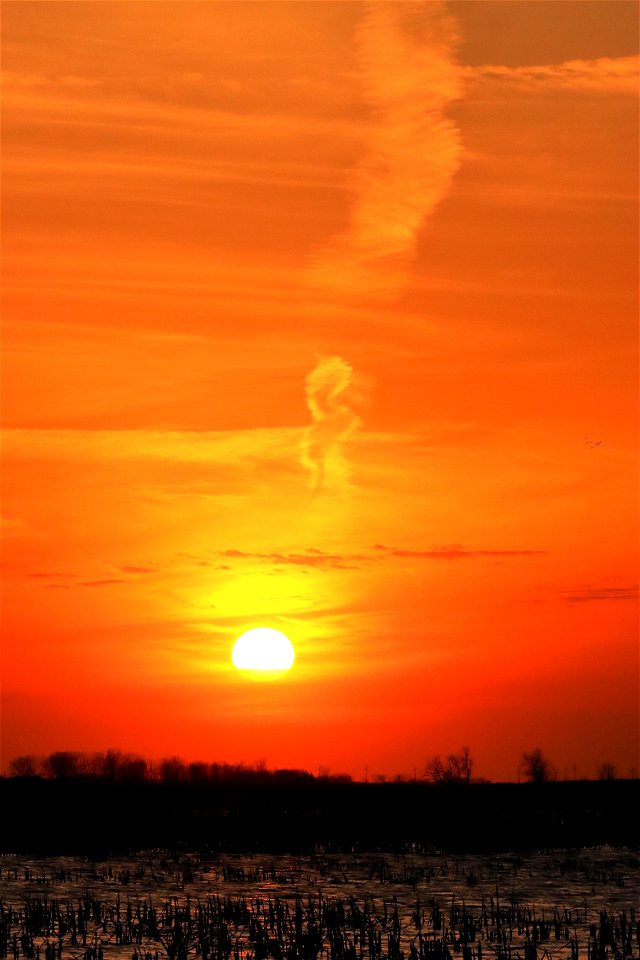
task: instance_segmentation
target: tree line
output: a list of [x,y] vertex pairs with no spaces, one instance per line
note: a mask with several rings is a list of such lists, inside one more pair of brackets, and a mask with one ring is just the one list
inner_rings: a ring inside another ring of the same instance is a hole
[[317,779],[327,779],[338,782],[350,782],[352,778],[347,774],[324,774],[317,778],[307,771],[298,769],[284,769],[268,770],[265,763],[260,762],[254,765],[196,761],[188,763],[176,755],[153,761],[136,754],[108,750],[104,752],[57,751],[43,757],[32,755],[20,755],[9,762],[9,776],[14,777],[31,777],[56,780],[85,779],[113,783],[131,783],[154,782],[173,784],[238,783],[275,781],[280,782],[310,782]]
[[[426,761],[424,774],[426,779],[439,784],[469,784],[472,780],[474,761],[468,746],[463,746],[458,753],[451,753],[446,756],[436,755]],[[519,769],[524,781],[534,783],[543,783],[558,780],[558,769],[539,746],[521,753]],[[605,761],[599,766],[597,776],[598,780],[614,780],[618,777],[615,765],[610,761]]]
[[[9,764],[9,776],[14,777],[33,777],[56,780],[85,779],[114,783],[131,783],[154,782],[174,784],[235,783],[308,783],[315,781],[350,783],[353,778],[348,774],[331,774],[327,768],[320,768],[317,776],[300,769],[282,769],[268,770],[264,761],[253,765],[195,761],[187,762],[176,756],[165,757],[155,762],[138,755],[111,749],[103,752],[57,751],[42,757],[30,754],[14,757]],[[425,762],[420,779],[433,784],[466,786],[473,782],[474,759],[468,746],[462,746],[459,751],[445,755],[435,754]],[[520,760],[520,771],[523,781],[540,784],[558,779],[558,770],[540,747],[522,753]],[[617,772],[614,763],[607,761],[601,764],[598,773],[598,780],[617,780]],[[386,782],[386,777],[379,775],[373,778],[376,783]],[[408,778],[399,776],[394,779],[400,783]],[[417,770],[414,779],[418,779]]]

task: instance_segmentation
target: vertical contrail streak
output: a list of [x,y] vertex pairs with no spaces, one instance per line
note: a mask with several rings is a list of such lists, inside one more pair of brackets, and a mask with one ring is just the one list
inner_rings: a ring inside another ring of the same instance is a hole
[[[455,25],[440,2],[402,2],[379,0],[362,4],[364,13],[356,35],[358,75],[371,116],[365,143],[366,152],[353,178],[354,195],[345,232],[329,241],[312,260],[306,276],[317,292],[339,304],[357,296],[395,296],[406,285],[420,227],[446,193],[458,167],[461,147],[457,127],[445,114],[446,107],[461,94],[462,73],[453,55],[456,38]],[[350,470],[342,448],[361,422],[349,404],[347,392],[352,382],[353,368],[339,356],[321,358],[306,380],[306,397],[313,421],[302,440],[301,461],[311,472],[311,486],[314,497],[321,489],[339,489],[347,484]]]
[[353,374],[352,367],[339,356],[320,357],[317,365],[306,377],[306,396],[313,423],[307,428],[302,442],[301,461],[310,471],[312,495],[317,494],[322,488],[337,490],[348,481],[348,464],[343,453],[343,444],[358,428],[360,420],[349,404],[348,393]]
[[406,282],[420,227],[447,191],[460,162],[460,141],[456,125],[444,115],[446,107],[461,94],[462,71],[452,56],[456,39],[454,24],[441,3],[431,0],[425,3],[374,2],[363,4],[364,14],[357,35],[359,77],[372,117],[366,140],[366,153],[353,178],[354,195],[347,229],[318,252],[310,265],[309,276],[312,282],[335,297],[384,293],[390,296],[399,293]]

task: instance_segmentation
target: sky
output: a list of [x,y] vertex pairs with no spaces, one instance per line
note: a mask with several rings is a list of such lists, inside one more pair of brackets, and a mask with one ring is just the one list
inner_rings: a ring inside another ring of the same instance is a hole
[[[396,2],[13,0],[3,3],[3,448],[2,765],[20,754],[117,749],[145,755],[386,776],[421,776],[427,759],[469,745],[478,777],[516,781],[523,751],[540,746],[564,777],[594,777],[604,761],[625,777],[638,768],[638,342],[638,218],[637,4],[625,0]],[[276,682],[256,683],[234,669],[230,649],[240,633],[260,625],[284,631],[296,648],[295,666]]]

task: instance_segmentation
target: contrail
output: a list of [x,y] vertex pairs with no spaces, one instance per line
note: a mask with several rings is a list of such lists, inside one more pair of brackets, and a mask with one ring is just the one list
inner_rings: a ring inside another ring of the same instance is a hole
[[316,366],[307,376],[305,391],[312,422],[305,432],[301,446],[301,463],[310,470],[312,497],[323,488],[337,490],[348,481],[349,467],[343,452],[343,444],[359,427],[360,419],[348,403],[348,390],[352,384],[353,370],[349,363],[338,356],[320,357]]
[[334,295],[397,294],[405,283],[421,225],[447,191],[460,162],[461,147],[457,126],[443,114],[448,104],[461,95],[463,72],[452,56],[456,39],[454,23],[437,0],[419,3],[380,0],[363,4],[365,12],[357,33],[359,75],[365,98],[372,110],[373,119],[367,138],[367,152],[354,176],[355,197],[346,231],[329,242],[313,259],[307,274],[311,282]]
[[[456,125],[443,114],[448,104],[461,95],[462,71],[452,56],[456,38],[454,24],[439,1],[407,2],[377,0],[363,3],[364,14],[356,37],[359,77],[365,98],[371,109],[372,120],[366,142],[367,152],[354,176],[354,197],[347,229],[318,252],[307,271],[307,278],[315,287],[338,301],[362,294],[394,296],[406,282],[420,227],[447,191],[459,164],[460,142]],[[349,401],[349,389],[353,384],[353,368],[339,356],[322,357],[306,379],[306,396],[312,419],[301,444],[301,462],[310,470],[313,497],[322,489],[342,489],[348,481],[349,467],[343,451],[344,443],[361,424]]]

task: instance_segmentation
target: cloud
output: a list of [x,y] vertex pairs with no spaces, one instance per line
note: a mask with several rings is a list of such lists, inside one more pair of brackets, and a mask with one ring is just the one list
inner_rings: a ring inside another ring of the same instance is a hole
[[460,559],[489,557],[493,558],[544,555],[547,551],[535,550],[469,550],[459,545],[438,548],[426,551],[419,551],[396,549],[389,551],[389,555],[400,558],[419,559],[434,559],[455,560]]
[[447,105],[461,95],[462,71],[453,58],[455,35],[453,21],[444,14],[443,3],[403,4],[395,2],[363,3],[364,15],[357,33],[359,77],[374,118],[367,140],[367,151],[355,175],[355,194],[347,230],[315,255],[307,275],[314,284],[339,296],[376,292],[394,296],[404,285],[420,226],[447,191],[460,162],[461,145],[456,125],[443,114]]
[[69,578],[73,578],[74,574],[55,572],[33,572],[28,574],[29,579],[52,579]]
[[18,536],[22,536],[33,532],[31,526],[23,519],[19,517],[8,517],[0,516],[0,536],[3,538]]
[[[282,457],[288,459],[299,440],[300,430],[296,428],[263,428],[223,431],[171,431],[135,429],[107,430],[8,428],[4,433],[4,456],[38,460],[51,458],[64,461],[165,460],[173,462],[212,463],[227,464],[235,468],[241,463]],[[21,521],[7,521],[7,529],[21,530]]]
[[49,89],[64,88],[68,89],[73,88],[92,88],[102,85],[102,81],[74,75],[68,75],[54,79],[52,77],[41,74],[6,70],[2,70],[2,87],[9,90]]
[[637,600],[639,595],[637,585],[622,587],[611,587],[589,588],[579,593],[570,594],[565,597],[566,601],[570,603],[579,603],[597,601],[620,601]]
[[140,574],[148,574],[156,572],[154,568],[138,566],[133,566],[127,565],[119,568],[123,573]]
[[353,567],[344,565],[346,560],[369,560],[368,556],[352,555],[347,556],[336,554],[329,554],[316,551],[305,553],[288,553],[272,552],[264,553],[246,552],[235,549],[230,549],[222,552],[221,556],[232,559],[264,560],[277,565],[288,565],[329,569],[353,569]]
[[405,560],[439,560],[452,561],[463,559],[502,558],[540,556],[545,555],[548,551],[527,549],[515,550],[481,549],[477,550],[466,549],[463,545],[455,544],[422,551],[417,550],[390,548],[375,544],[373,549],[376,553],[330,554],[308,549],[306,553],[254,552],[247,552],[236,549],[230,549],[220,552],[221,556],[229,559],[265,561],[280,565],[292,565],[325,569],[357,569],[353,564],[366,564],[383,562],[394,559]]
[[[304,97],[298,109],[288,109],[284,102],[281,110],[274,110],[272,101],[268,111],[256,106],[254,97],[227,105],[215,94],[209,103],[198,103],[189,96],[173,101],[161,97],[156,78],[132,97],[130,87],[125,93],[116,85],[74,76],[57,79],[38,74],[15,71],[2,71],[3,107],[8,118],[20,125],[37,123],[43,126],[70,126],[79,133],[100,128],[104,131],[128,129],[132,137],[163,138],[169,147],[168,161],[176,173],[180,166],[189,168],[190,147],[215,130],[217,136],[233,138],[238,136],[264,144],[291,140],[292,136],[327,138],[343,137],[356,143],[364,134],[361,124],[349,116],[341,115],[324,116],[310,109],[316,101],[309,96]],[[114,147],[107,135],[103,144],[104,155],[128,157],[136,166],[148,162],[155,170],[158,166],[156,151],[139,152]],[[284,160],[277,165],[289,170],[294,182],[298,182],[299,170],[294,163]],[[173,81],[162,86],[162,94],[169,97],[178,90]],[[232,166],[209,156],[214,172],[219,163],[227,170]],[[255,94],[256,87],[254,82],[251,87]],[[207,175],[204,163],[201,170]]]
[[99,587],[112,585],[117,584],[127,583],[128,581],[121,579],[103,579],[101,580],[86,581],[82,581],[78,584],[83,587]]
[[547,88],[583,91],[629,94],[637,97],[639,62],[637,55],[614,58],[605,57],[592,60],[572,60],[557,64],[512,67],[500,65],[487,65],[465,68],[466,75],[503,81],[527,90]]
[[353,378],[353,368],[339,356],[319,357],[317,365],[307,376],[305,392],[313,423],[306,430],[301,443],[301,462],[310,471],[311,477],[310,485],[314,496],[323,489],[341,489],[349,480],[349,467],[343,452],[343,445],[355,432],[360,425],[360,419],[352,409],[349,402]]

